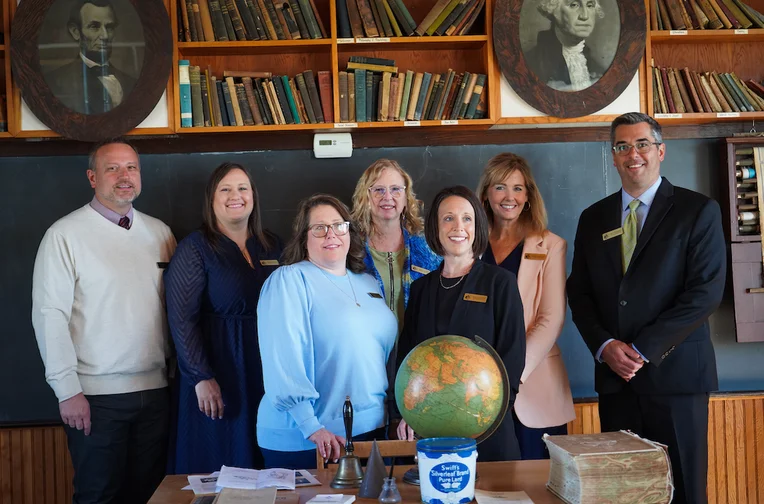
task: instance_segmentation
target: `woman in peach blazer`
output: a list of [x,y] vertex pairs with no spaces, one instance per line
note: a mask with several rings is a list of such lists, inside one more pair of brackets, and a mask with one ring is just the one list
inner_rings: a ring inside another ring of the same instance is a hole
[[570,386],[560,350],[556,342],[562,331],[566,310],[566,244],[565,240],[546,229],[547,219],[544,204],[527,163],[523,158],[511,153],[502,153],[489,160],[481,177],[477,193],[487,213],[491,227],[489,239],[490,245],[481,259],[487,263],[496,264],[516,274],[524,311],[526,331],[526,362],[513,412],[515,428],[523,460],[550,458],[541,435],[567,434],[567,423],[575,418]]

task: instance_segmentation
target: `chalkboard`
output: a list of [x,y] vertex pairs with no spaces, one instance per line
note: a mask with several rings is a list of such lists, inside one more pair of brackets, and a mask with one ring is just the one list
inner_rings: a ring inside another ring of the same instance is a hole
[[[315,192],[333,193],[349,204],[356,181],[366,167],[381,156],[395,159],[412,175],[417,195],[427,205],[442,186],[461,184],[475,188],[484,163],[495,154],[509,150],[527,157],[547,205],[550,229],[568,240],[568,269],[573,255],[572,245],[579,214],[586,206],[621,188],[606,142],[368,149],[356,150],[350,159],[316,160],[310,151],[281,151],[196,154],[142,155],[143,192],[135,207],[166,222],[180,240],[200,225],[203,190],[209,173],[222,161],[234,161],[251,169],[259,188],[266,227],[288,240],[297,201]],[[59,422],[56,400],[46,381],[31,325],[31,277],[37,248],[44,232],[55,220],[88,202],[93,196],[85,174],[87,163],[85,156],[0,158],[0,175],[5,192],[0,200],[0,236],[4,237],[0,253],[0,318],[3,322],[0,339],[0,425]],[[727,300],[711,321],[722,390],[764,389],[764,344],[735,344],[731,305]],[[717,190],[718,143],[705,140],[669,141],[663,173],[674,183],[714,196]],[[560,342],[575,397],[593,397],[593,360],[568,316]]]

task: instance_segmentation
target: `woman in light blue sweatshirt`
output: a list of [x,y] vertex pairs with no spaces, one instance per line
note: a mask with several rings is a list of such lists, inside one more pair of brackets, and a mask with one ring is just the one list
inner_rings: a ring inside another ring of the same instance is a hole
[[376,280],[364,272],[364,248],[359,234],[353,229],[347,207],[333,196],[316,194],[300,203],[294,225],[294,236],[284,251],[283,266],[274,272],[263,286],[258,307],[258,327],[265,391],[258,413],[257,436],[267,466],[299,469],[315,467],[316,446],[325,459],[338,459],[345,441],[342,408],[346,396],[350,397],[354,408],[353,439],[384,439],[385,401],[387,386],[386,364],[398,333],[396,318],[387,307]]

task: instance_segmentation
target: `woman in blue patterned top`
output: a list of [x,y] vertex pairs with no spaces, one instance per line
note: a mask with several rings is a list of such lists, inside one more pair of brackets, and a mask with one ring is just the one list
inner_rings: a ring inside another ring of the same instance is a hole
[[348,208],[333,196],[319,194],[300,202],[294,224],[294,235],[284,252],[284,264],[264,283],[258,307],[258,323],[265,389],[257,420],[257,437],[264,454],[266,467],[311,468],[316,466],[316,448],[325,459],[338,459],[344,441],[343,404],[346,396],[350,396],[354,409],[353,435],[356,440],[385,438],[384,421],[386,390],[388,385],[386,363],[394,345],[397,329],[395,318],[386,305],[374,278],[365,273],[363,244],[357,231],[351,223]]
[[[413,181],[397,162],[389,159],[379,159],[367,168],[357,183],[353,196],[353,207],[352,218],[356,222],[365,241],[366,254],[364,260],[367,272],[376,278],[388,306],[396,316],[399,324],[399,333],[402,326],[405,307],[408,302],[410,286],[413,281],[425,275],[439,266],[442,259],[431,251],[422,233],[424,228],[418,202],[413,189]],[[390,361],[395,362],[395,353]]]
[[257,190],[251,177],[240,165],[225,162],[214,170],[206,186],[202,228],[181,241],[165,274],[166,300],[169,326],[176,349],[180,374],[174,388],[177,411],[177,432],[171,437],[168,470],[173,473],[210,473],[225,465],[251,468],[262,467],[263,463],[254,432],[259,401],[263,394],[262,370],[258,342],[256,311],[260,290],[267,277],[276,269],[281,251],[280,240],[262,228]]

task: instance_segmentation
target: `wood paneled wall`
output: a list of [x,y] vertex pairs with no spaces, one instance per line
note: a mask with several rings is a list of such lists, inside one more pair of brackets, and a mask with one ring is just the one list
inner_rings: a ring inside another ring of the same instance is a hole
[[[764,394],[758,395],[721,395],[712,397],[709,406],[709,461],[708,488],[709,504],[764,504]],[[71,502],[73,472],[66,444],[66,438],[62,427],[0,428],[0,504],[67,504]],[[575,404],[576,419],[568,424],[569,434],[600,433],[599,415],[596,401]]]

